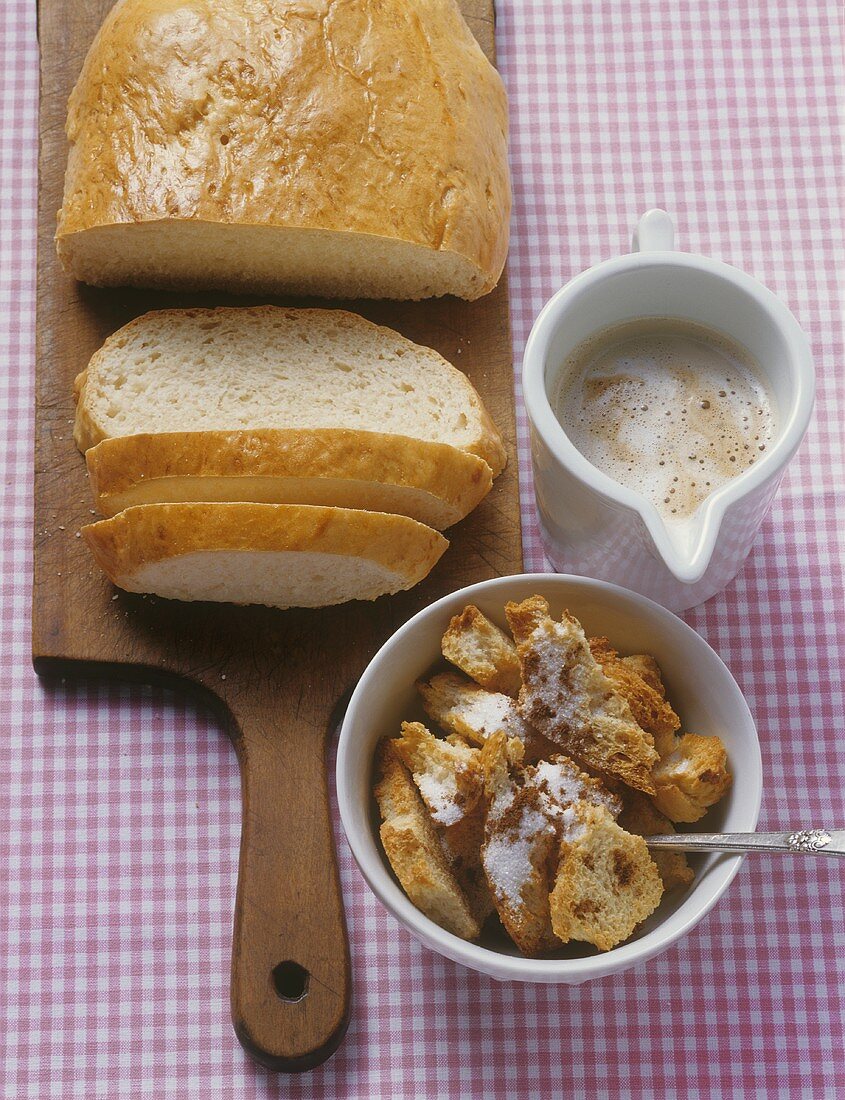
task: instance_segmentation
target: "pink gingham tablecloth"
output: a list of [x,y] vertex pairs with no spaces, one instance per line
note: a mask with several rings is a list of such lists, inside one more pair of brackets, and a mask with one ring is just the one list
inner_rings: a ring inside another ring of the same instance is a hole
[[[280,1078],[251,1065],[232,1036],[228,1003],[230,933],[239,828],[239,785],[234,753],[209,714],[158,690],[37,683],[29,662],[29,620],[37,67],[34,2],[5,0],[2,5],[0,284],[4,361],[0,386],[2,446],[2,718],[0,790],[0,1096],[17,1098],[418,1097],[845,1097],[845,932],[842,867],[764,858],[749,860],[720,904],[683,942],[641,968],[578,988],[501,985],[455,966],[417,945],[372,898],[341,839],[340,860],[354,962],[354,1014],[346,1041],[328,1065],[300,1077]],[[788,302],[808,332],[816,358],[820,387],[813,425],[742,573],[727,591],[685,617],[723,657],[744,690],[759,727],[766,780],[762,827],[845,821],[845,729],[843,697],[843,331],[837,272],[842,270],[842,32],[838,0],[500,0],[498,31],[500,63],[511,97],[514,233],[510,264],[516,363],[533,319],[548,296],[577,271],[623,250],[640,212],[658,204],[676,216],[681,247],[723,258],[762,279]],[[527,568],[545,567],[528,506],[531,498],[524,416],[519,415]]]

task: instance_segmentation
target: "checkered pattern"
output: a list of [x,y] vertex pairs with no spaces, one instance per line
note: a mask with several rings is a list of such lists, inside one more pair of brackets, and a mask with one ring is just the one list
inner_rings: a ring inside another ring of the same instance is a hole
[[[37,65],[34,3],[3,0],[0,269],[4,361],[1,394],[3,730],[0,746],[2,898],[0,902],[0,1095],[11,1098],[380,1097],[845,1096],[845,935],[840,866],[751,859],[717,909],[681,944],[634,972],[576,988],[504,986],[460,969],[418,946],[373,900],[341,842],[340,860],[354,959],[355,1007],[348,1038],[328,1065],[298,1079],[279,1079],[249,1064],[230,1031],[227,986],[239,812],[235,755],[209,715],[162,691],[37,683],[30,669],[28,627]],[[575,272],[622,250],[641,211],[658,204],[675,214],[681,246],[726,259],[758,276],[789,302],[810,335],[820,373],[815,421],[741,576],[727,591],[686,617],[729,663],[759,723],[767,782],[762,825],[845,823],[842,662],[843,344],[835,277],[843,262],[840,192],[843,168],[836,113],[843,82],[839,4],[827,0],[501,0],[498,31],[501,65],[511,96],[515,211],[511,271],[516,362],[533,319],[546,298]],[[520,417],[527,567],[544,567],[531,512],[525,420]]]

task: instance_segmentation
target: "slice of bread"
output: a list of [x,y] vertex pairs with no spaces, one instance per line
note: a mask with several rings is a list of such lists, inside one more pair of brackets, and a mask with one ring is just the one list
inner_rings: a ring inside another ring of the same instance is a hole
[[429,814],[408,771],[399,758],[394,741],[385,738],[379,745],[376,758],[376,779],[374,793],[382,819],[380,834],[385,853],[404,891],[412,903],[433,921],[459,937],[469,940],[476,939],[480,933],[480,925],[473,915],[466,897],[456,879]]
[[660,876],[643,839],[625,832],[613,819],[604,807],[579,803],[568,811],[569,818],[561,844],[561,857],[550,899],[551,921],[555,934],[565,943],[573,939],[589,942],[605,952],[626,940],[640,922],[653,912],[662,898],[663,888]]
[[495,476],[505,465],[506,457],[501,438],[473,386],[464,375],[437,354],[359,316],[340,310],[291,309],[268,307],[168,310],[144,314],[110,336],[76,380],[76,443],[83,451],[109,437],[162,432],[337,428],[382,432],[455,446],[485,460]]
[[346,509],[311,506],[238,503],[181,503],[140,505],[82,529],[82,533],[104,573],[121,589],[183,600],[207,600],[281,607],[321,607],[354,599],[367,600],[412,587],[430,571],[448,545],[442,535],[407,517]]
[[519,603],[506,605],[506,615],[517,645],[523,680],[518,706],[523,719],[582,763],[649,794],[655,793],[650,771],[658,759],[652,736],[636,723],[626,700],[619,694],[592,655],[582,626],[565,611],[559,623],[550,618],[548,602],[538,595]]
[[453,617],[442,639],[441,649],[444,657],[488,691],[517,696],[521,682],[519,662],[514,642],[474,605],[468,605],[457,615]]
[[86,461],[97,510],[108,517],[135,505],[187,501],[242,501],[259,503],[312,504],[402,514],[440,530],[465,517],[488,492],[492,484],[491,470],[481,458],[448,445],[375,432],[330,428],[326,429],[262,429],[250,431],[194,431],[122,436],[106,439],[86,452]]

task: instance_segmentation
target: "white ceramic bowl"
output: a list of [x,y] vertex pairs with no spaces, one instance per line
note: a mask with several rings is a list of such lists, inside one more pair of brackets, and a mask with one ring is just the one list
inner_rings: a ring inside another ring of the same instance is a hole
[[451,617],[471,601],[504,628],[504,604],[542,593],[557,616],[566,608],[581,620],[589,635],[606,635],[621,653],[644,652],[654,655],[663,670],[669,696],[688,731],[719,735],[726,745],[734,778],[730,792],[695,828],[711,831],[750,831],[756,828],[761,798],[762,774],[758,737],[747,705],[728,669],[701,637],[669,611],[644,597],[605,582],[567,575],[531,574],[492,579],[457,591],[422,610],[397,631],[375,655],[353,693],[341,731],[337,759],[337,788],[341,818],[353,854],[370,887],[395,918],[427,946],[449,958],[497,979],[575,984],[620,971],[656,955],[689,931],[715,904],[740,868],[742,857],[713,855],[690,857],[697,876],[688,891],[671,891],[633,940],[603,954],[585,944],[570,944],[552,958],[526,959],[500,934],[487,933],[478,944],[465,942],[432,922],[407,899],[392,873],[378,840],[378,812],[371,794],[374,750],[380,737],[398,735],[401,721],[421,716],[414,683],[440,660],[440,641]]

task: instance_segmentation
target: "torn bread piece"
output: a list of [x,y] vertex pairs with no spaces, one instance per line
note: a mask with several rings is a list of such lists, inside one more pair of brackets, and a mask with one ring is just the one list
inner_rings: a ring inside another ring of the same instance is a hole
[[[672,822],[657,810],[651,799],[636,791],[627,789],[623,797],[623,808],[618,818],[618,824],[628,832],[645,837],[660,834],[671,834],[675,832]],[[694,881],[694,873],[683,852],[667,850],[650,850],[651,858],[656,864],[666,891],[678,886],[686,888]]]
[[438,739],[420,722],[403,722],[401,729],[401,737],[395,741],[395,752],[410,771],[434,822],[442,826],[455,825],[474,809],[482,794],[483,780],[478,751],[459,739],[449,741]]
[[603,806],[615,819],[623,809],[623,800],[617,795],[608,791],[600,779],[587,774],[572,760],[562,754],[558,754],[533,766],[524,768],[525,782],[537,787],[551,802],[557,810],[582,802]]
[[561,755],[533,766],[515,769],[509,768],[502,734],[495,734],[484,746],[486,789],[489,801],[482,860],[496,907],[503,925],[523,953],[536,956],[559,946],[552,930],[549,902],[554,860],[565,815],[574,803],[599,805],[613,816],[620,812],[622,804],[620,799],[604,790],[600,781],[585,774],[573,760]]
[[663,892],[661,878],[643,839],[628,833],[619,826],[604,807],[581,803],[567,809],[560,861],[550,900],[552,927],[559,939],[565,943],[573,939],[591,943],[606,952],[629,938],[638,924],[657,908]]
[[381,841],[386,855],[403,889],[410,901],[428,917],[442,927],[463,939],[474,940],[480,933],[480,927],[446,857],[434,825],[409,772],[396,753],[394,740],[384,739],[379,746],[376,763],[377,780],[374,793],[383,821],[380,830]]
[[427,714],[441,727],[464,738],[477,745],[482,745],[489,736],[500,730],[508,736],[525,742],[531,730],[520,714],[515,700],[505,694],[488,691],[457,673],[446,672],[435,675],[427,682],[417,684]]
[[653,681],[646,680],[635,666],[625,662],[611,646],[606,638],[599,637],[588,639],[591,652],[616,691],[628,704],[635,720],[645,731],[653,736],[656,750],[660,756],[672,749],[675,739],[675,733],[681,726],[680,720],[663,693],[655,689]]
[[621,663],[641,677],[663,700],[668,699],[659,664],[653,656],[646,654],[634,654],[620,658]]
[[533,957],[554,949],[558,944],[551,927],[549,904],[549,862],[557,846],[557,830],[551,814],[548,798],[535,786],[521,787],[509,771],[504,734],[497,733],[490,738],[483,750],[487,758],[487,786],[489,802],[481,857],[484,870],[499,917],[506,931],[523,954]]
[[654,801],[658,810],[673,821],[689,823],[697,821],[726,793],[732,783],[725,747],[719,738],[688,733],[678,738],[673,749],[659,761],[653,772],[655,790]]
[[649,794],[655,793],[650,771],[658,759],[653,739],[635,720],[628,704],[619,694],[592,655],[583,630],[575,618],[565,611],[559,623],[550,618],[548,602],[536,595],[519,604],[509,603],[505,611],[517,645],[522,671],[523,685],[519,693],[518,708],[523,719],[578,760]]
[[470,604],[451,620],[441,644],[443,656],[477,683],[489,691],[516,697],[521,684],[519,663],[514,642],[476,607]]
[[437,831],[443,848],[455,876],[465,895],[474,918],[482,926],[495,907],[481,860],[481,850],[484,838],[485,806],[481,800],[473,810],[452,825],[439,827]]

